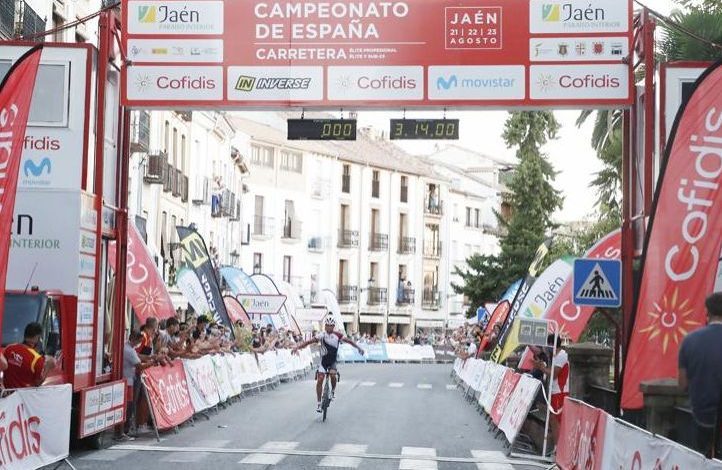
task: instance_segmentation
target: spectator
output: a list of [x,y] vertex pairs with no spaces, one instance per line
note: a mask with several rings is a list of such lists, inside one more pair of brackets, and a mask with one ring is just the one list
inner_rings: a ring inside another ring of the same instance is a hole
[[136,415],[136,408],[141,389],[139,380],[136,380],[141,371],[156,364],[156,360],[151,360],[142,362],[136,351],[142,340],[143,336],[141,332],[136,330],[131,330],[128,340],[124,346],[123,357],[123,375],[126,380],[128,391],[126,395],[128,398],[127,404],[126,419],[124,427],[124,432],[117,436],[115,440],[134,440],[129,435],[131,424]]
[[54,369],[56,361],[54,357],[41,355],[36,349],[40,341],[42,333],[42,326],[35,321],[25,326],[23,343],[10,345],[4,350],[3,355],[7,362],[7,367],[4,373],[4,387],[10,389],[33,387],[41,386],[50,370]]
[[175,349],[175,346],[179,339],[177,336],[180,330],[180,324],[176,317],[171,317],[165,321],[165,329],[159,329],[154,346],[154,349],[158,351],[162,354],[170,353],[171,349]]
[[[534,363],[535,367],[542,371],[548,379],[552,373],[551,399],[551,407],[554,414],[551,420],[550,424],[554,446],[558,441],[564,400],[569,394],[569,377],[570,371],[568,357],[567,353],[563,347],[561,337],[556,336],[556,351],[552,360],[552,370],[543,360],[536,360]],[[554,346],[555,338],[555,334],[549,334],[547,340],[548,346]]]
[[[708,317],[708,325],[686,336],[683,341],[679,353],[679,384],[682,389],[688,391],[692,412],[696,427],[696,450],[710,458],[719,458],[720,452],[719,433],[714,433],[716,426],[719,430],[720,398],[722,391],[722,292],[717,292],[710,295],[705,301]],[[716,436],[718,442],[713,442]]]
[[202,335],[205,336],[206,330],[210,322],[208,317],[206,315],[202,315],[197,318],[196,323],[192,336],[194,340],[198,340]]
[[142,359],[150,359],[153,353],[153,348],[154,342],[158,329],[158,319],[152,316],[147,318],[145,324],[141,327],[142,338],[140,344],[137,346],[136,351]]

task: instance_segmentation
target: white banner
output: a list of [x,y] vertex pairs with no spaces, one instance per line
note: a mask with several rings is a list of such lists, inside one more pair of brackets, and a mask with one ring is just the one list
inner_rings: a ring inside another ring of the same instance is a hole
[[211,358],[217,381],[220,401],[225,401],[233,395],[233,391],[226,366],[224,357],[219,355],[213,355]]
[[187,382],[192,404],[195,412],[199,412],[219,404],[219,389],[213,363],[208,355],[201,358],[192,360],[183,360],[183,363],[187,378]]
[[485,389],[482,392],[480,396],[480,402],[487,413],[490,413],[506,371],[506,367],[495,363],[492,363],[490,378]]
[[226,367],[227,367],[231,383],[231,387],[235,395],[240,395],[243,391],[243,372],[242,356],[239,354],[225,355],[226,361]]
[[262,294],[238,294],[237,298],[248,314],[273,315],[278,314],[285,302],[286,296],[282,295]]
[[499,427],[506,435],[508,442],[513,443],[522,427],[525,420],[538,392],[541,382],[527,375],[522,375],[513,392],[509,399],[507,406],[500,422]]
[[11,470],[21,470],[36,469],[59,461],[67,457],[69,453],[72,388],[68,383],[64,385],[21,389],[0,400],[0,413],[4,418],[0,427],[0,458],[1,468]]

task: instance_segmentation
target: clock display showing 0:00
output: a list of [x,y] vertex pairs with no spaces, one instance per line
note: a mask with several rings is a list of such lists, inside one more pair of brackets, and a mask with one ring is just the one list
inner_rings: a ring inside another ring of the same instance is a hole
[[417,139],[448,140],[458,140],[459,136],[459,119],[392,119],[390,122],[390,140]]

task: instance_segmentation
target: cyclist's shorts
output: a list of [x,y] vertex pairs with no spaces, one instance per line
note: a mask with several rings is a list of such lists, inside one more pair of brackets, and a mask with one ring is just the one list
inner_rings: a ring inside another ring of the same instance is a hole
[[321,362],[318,366],[317,372],[325,374],[329,371],[333,370],[334,371],[338,371],[337,364],[337,362],[333,362],[328,368],[324,368]]

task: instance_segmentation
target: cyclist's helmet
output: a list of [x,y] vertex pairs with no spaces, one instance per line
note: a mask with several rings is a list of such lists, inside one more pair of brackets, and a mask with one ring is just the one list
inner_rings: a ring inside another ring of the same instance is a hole
[[327,316],[325,319],[324,324],[327,325],[336,326],[336,322],[334,318],[331,316]]

